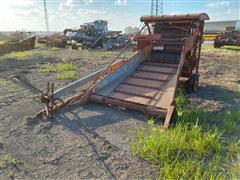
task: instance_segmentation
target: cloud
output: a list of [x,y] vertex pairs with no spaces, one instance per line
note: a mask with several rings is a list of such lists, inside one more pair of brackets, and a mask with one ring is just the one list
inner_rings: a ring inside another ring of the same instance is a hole
[[127,4],[127,0],[116,0],[115,3],[117,5],[123,5]]
[[74,7],[74,3],[73,5],[74,1],[72,0],[67,0],[67,1],[63,3],[62,1],[59,5],[59,10],[63,10],[67,9],[72,8]]
[[209,16],[211,21],[217,21],[232,20],[238,20],[239,14],[239,9],[237,8],[226,8],[228,9],[224,9],[224,15],[223,17],[223,12],[218,11],[206,10],[206,12],[207,12]]
[[108,18],[108,14],[105,10],[104,8],[98,10],[92,9],[80,8],[79,10],[78,8],[77,15],[79,15],[81,17],[88,19],[102,19],[106,18],[104,19]]
[[206,7],[211,8],[216,8],[220,7],[227,6],[229,5],[229,1],[220,1],[216,2],[212,2],[207,4]]
[[90,4],[93,3],[93,0],[84,0],[82,1],[86,4]]

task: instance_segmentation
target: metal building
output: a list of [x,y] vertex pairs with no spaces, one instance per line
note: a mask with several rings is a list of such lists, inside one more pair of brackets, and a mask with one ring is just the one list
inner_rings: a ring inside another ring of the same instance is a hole
[[237,23],[238,21],[236,20],[233,20],[229,21],[213,21],[205,22],[204,32],[207,33],[223,32],[228,31],[235,31],[237,29],[236,25],[237,27]]

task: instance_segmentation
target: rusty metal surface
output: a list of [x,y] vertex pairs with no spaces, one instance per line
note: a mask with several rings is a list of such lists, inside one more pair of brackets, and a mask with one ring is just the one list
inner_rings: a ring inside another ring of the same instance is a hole
[[[94,82],[84,91],[80,92],[75,95],[70,97],[57,107],[63,107],[74,102],[81,104],[91,101],[94,102],[117,106],[144,112],[150,115],[165,117],[164,127],[167,127],[170,121],[174,108],[174,98],[180,75],[182,75],[187,61],[189,66],[187,68],[191,75],[198,72],[199,61],[201,48],[201,39],[203,30],[204,20],[208,19],[207,14],[201,12],[201,14],[166,16],[153,16],[141,17],[141,21],[145,21],[145,27],[147,27],[149,23],[156,22],[153,33],[152,35],[150,31],[148,36],[136,38],[139,46],[138,53],[131,59],[118,66],[113,66],[114,63],[120,55],[119,55],[102,71],[92,78],[89,78]],[[127,49],[125,48],[119,53],[121,54]],[[158,23],[163,20],[165,24]],[[54,107],[52,111],[57,110]],[[109,74],[106,76],[107,71]],[[142,31],[144,27],[140,30]]]
[[35,48],[35,46],[36,36],[33,36],[19,41],[17,42],[7,42],[3,44],[0,45],[0,56],[4,54],[9,53],[13,51],[25,51],[30,50]]
[[178,20],[182,21],[189,20],[196,20],[200,21],[209,20],[209,16],[205,13],[201,13],[199,14],[193,14],[177,15],[171,15],[155,16],[142,16],[140,19],[141,22],[148,22],[165,21],[174,21]]

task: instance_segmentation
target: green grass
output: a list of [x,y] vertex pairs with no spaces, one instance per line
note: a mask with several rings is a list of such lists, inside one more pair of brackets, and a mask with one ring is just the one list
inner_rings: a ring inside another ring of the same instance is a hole
[[240,52],[240,47],[238,46],[224,46],[222,47],[223,49],[232,50],[238,52]]
[[240,111],[227,112],[223,115],[225,131],[208,124],[206,122],[208,119],[207,114],[204,110],[193,108],[191,106],[184,95],[180,91],[175,99],[176,111],[177,109],[176,118],[177,122],[167,130],[163,129],[162,126],[158,126],[154,125],[153,121],[149,119],[148,127],[138,130],[136,138],[132,141],[131,150],[132,154],[151,163],[158,173],[158,178],[161,179],[240,179],[240,141],[237,139],[227,139],[222,137],[223,133],[226,131],[231,133],[239,129],[239,127],[235,125],[240,121]]
[[10,59],[17,58],[23,58],[32,56],[36,53],[33,51],[20,51],[18,52],[12,52],[8,54],[6,54],[2,57],[4,58],[8,58]]
[[67,71],[65,72],[57,73],[57,78],[60,79],[72,79],[77,77],[77,74],[73,71]]
[[44,73],[50,73],[52,72],[57,73],[56,76],[59,79],[72,79],[77,77],[77,75],[75,71],[78,68],[75,65],[67,61],[64,61],[55,65],[53,64],[48,64],[41,66],[40,67],[40,71]]
[[240,110],[235,110],[237,111],[231,111],[231,112],[229,111],[225,112],[225,113],[222,120],[224,124],[224,128],[227,133],[230,134],[234,133],[238,131],[239,131],[240,127]]
[[234,91],[234,99],[239,100],[240,100],[240,91],[236,91],[235,93]]
[[55,72],[55,68],[53,64],[48,63],[48,64],[40,66],[40,71],[44,73],[46,73]]
[[[238,158],[239,150],[239,142],[223,141],[221,139],[222,132],[217,129],[204,129],[197,124],[182,124],[180,123],[168,130],[163,130],[161,126],[155,128],[151,120],[148,129],[143,129],[139,130],[136,140],[132,144],[132,151],[133,155],[136,155],[147,161],[151,162],[158,171],[159,180],[160,179],[220,179],[237,178],[239,172],[233,168],[234,159]],[[240,161],[240,159],[236,160]]]
[[66,61],[63,62],[56,65],[56,69],[57,73],[59,71],[72,71],[76,69],[77,67],[73,64]]

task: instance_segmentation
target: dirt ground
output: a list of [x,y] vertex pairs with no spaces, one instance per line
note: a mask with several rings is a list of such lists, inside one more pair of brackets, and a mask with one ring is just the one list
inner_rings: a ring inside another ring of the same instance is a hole
[[[22,87],[8,83],[2,84],[0,90],[0,156],[5,158],[8,154],[9,159],[15,159],[17,162],[9,162],[7,166],[0,167],[0,179],[8,179],[12,178],[21,179],[133,179],[147,179],[156,177],[153,169],[145,162],[131,156],[130,147],[131,141],[134,133],[137,128],[145,125],[147,118],[145,115],[131,111],[124,111],[96,104],[91,104],[81,107],[77,105],[73,107],[64,109],[61,113],[57,114],[51,121],[32,119],[30,117],[44,106],[38,102],[35,95]],[[1,81],[4,82],[12,75],[18,73],[24,73],[38,88],[45,89],[47,81],[54,81],[57,89],[73,81],[105,66],[111,61],[111,57],[117,52],[98,52],[76,51],[69,49],[48,48],[42,46],[32,51],[36,54],[28,57],[0,57],[0,63]],[[198,93],[187,95],[193,105],[200,108],[204,108],[213,113],[240,108],[239,94],[240,86],[240,51],[229,49],[213,49],[209,44],[203,47],[200,69],[200,85]],[[39,67],[44,64],[50,63],[55,64],[63,59],[67,59],[78,67],[76,71],[79,76],[74,79],[68,80],[56,79],[56,73],[45,73],[41,72]]]

